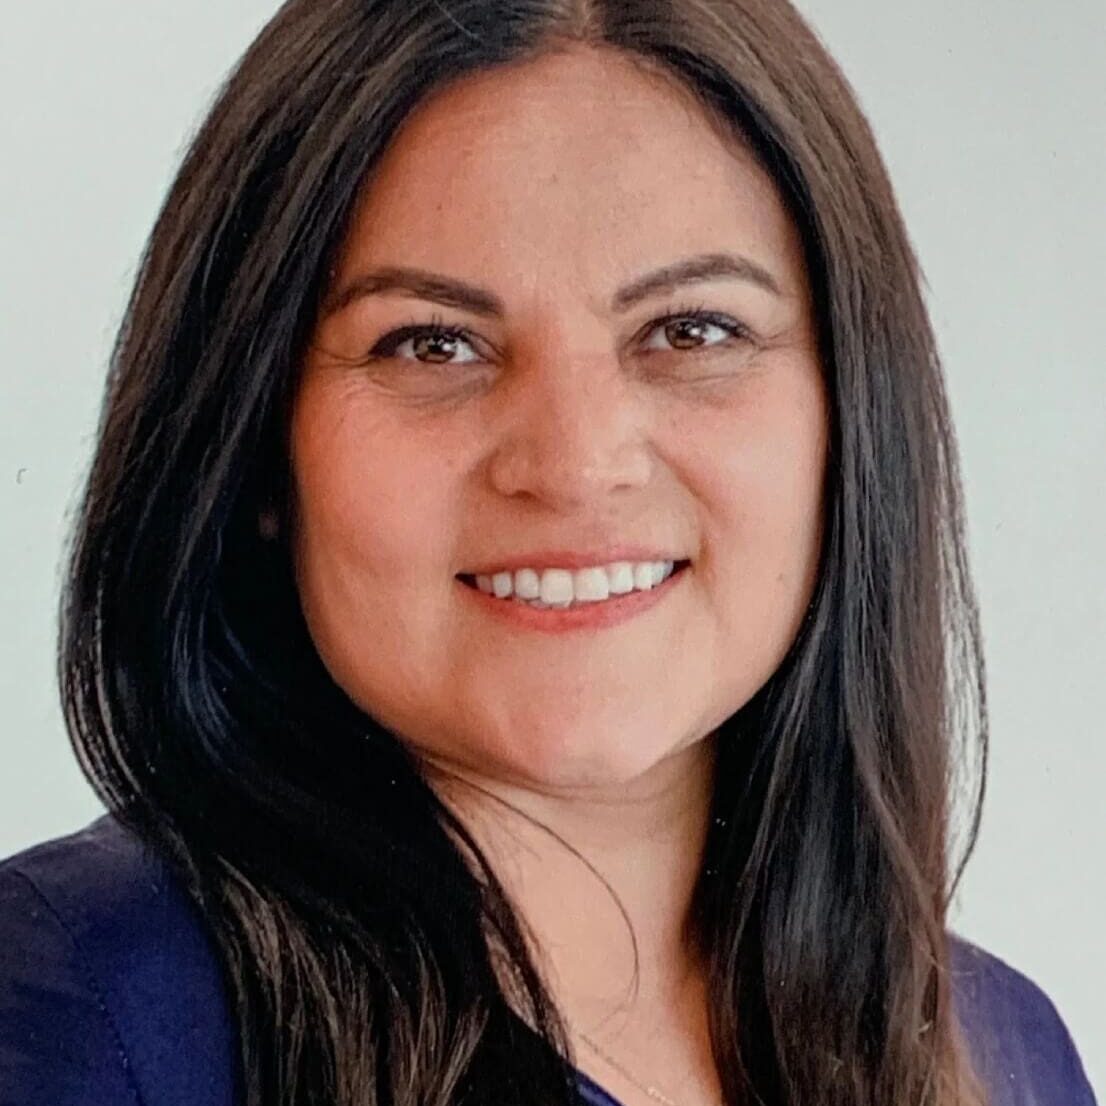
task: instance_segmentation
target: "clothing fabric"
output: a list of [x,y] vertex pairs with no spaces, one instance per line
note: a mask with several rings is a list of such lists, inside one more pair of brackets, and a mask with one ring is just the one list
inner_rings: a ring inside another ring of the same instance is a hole
[[[39,844],[0,863],[0,1106],[241,1106],[243,1099],[237,1071],[237,1038],[223,976],[203,921],[165,862],[113,817],[106,814],[78,832]],[[954,1001],[968,1037],[970,1050],[995,1106],[1096,1106],[1095,1098],[1069,1032],[1051,1000],[1034,982],[995,956],[953,934]],[[602,1087],[580,1072],[581,1100],[589,1106],[620,1106]]]

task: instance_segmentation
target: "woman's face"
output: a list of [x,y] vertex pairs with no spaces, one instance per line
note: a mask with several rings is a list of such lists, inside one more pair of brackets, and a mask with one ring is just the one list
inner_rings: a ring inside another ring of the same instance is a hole
[[[798,631],[817,577],[828,418],[800,240],[769,177],[736,142],[721,138],[686,92],[612,54],[580,49],[464,79],[423,103],[404,125],[365,187],[305,364],[291,425],[296,573],[305,616],[324,664],[357,705],[431,759],[502,780],[550,790],[627,782],[706,737],[754,694],[777,668]],[[471,587],[470,574],[544,590],[550,602],[577,594],[561,588],[607,583],[613,598],[542,610]],[[691,563],[650,593],[616,594],[650,574],[639,562],[686,561]],[[443,336],[395,331],[434,324],[457,329]],[[629,561],[631,570],[582,571]]]

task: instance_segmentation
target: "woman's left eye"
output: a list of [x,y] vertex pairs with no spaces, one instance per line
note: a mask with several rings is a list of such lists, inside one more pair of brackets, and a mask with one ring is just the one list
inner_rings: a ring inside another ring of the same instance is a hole
[[[727,316],[695,308],[674,313],[652,323],[648,329],[649,335],[658,334],[663,336],[668,347],[646,346],[650,350],[663,349],[692,351],[702,348],[713,348],[726,343],[727,339],[745,340],[751,337],[747,327],[738,321]],[[711,330],[721,332],[722,338],[718,341],[709,341]]]

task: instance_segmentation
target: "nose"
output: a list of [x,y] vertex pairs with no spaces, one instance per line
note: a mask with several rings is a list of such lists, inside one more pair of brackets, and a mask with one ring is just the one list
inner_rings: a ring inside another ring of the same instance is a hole
[[652,476],[653,464],[649,441],[647,405],[638,389],[626,377],[615,355],[549,356],[548,351],[517,376],[493,430],[493,446],[489,466],[489,481],[504,496],[528,496],[564,513],[602,504],[610,495],[646,486]]

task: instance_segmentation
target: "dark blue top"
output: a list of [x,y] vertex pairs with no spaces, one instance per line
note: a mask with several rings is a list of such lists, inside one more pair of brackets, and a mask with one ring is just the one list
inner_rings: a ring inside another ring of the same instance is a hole
[[[237,1073],[237,1038],[222,973],[201,918],[163,861],[112,817],[106,814],[75,834],[42,843],[0,863],[0,1106],[242,1106]],[[1052,1002],[1036,984],[998,958],[952,934],[955,1001],[978,1071],[992,1094],[992,1106],[1097,1106],[1070,1035]],[[619,1106],[596,1083],[580,1074],[580,1089],[588,1106]]]

